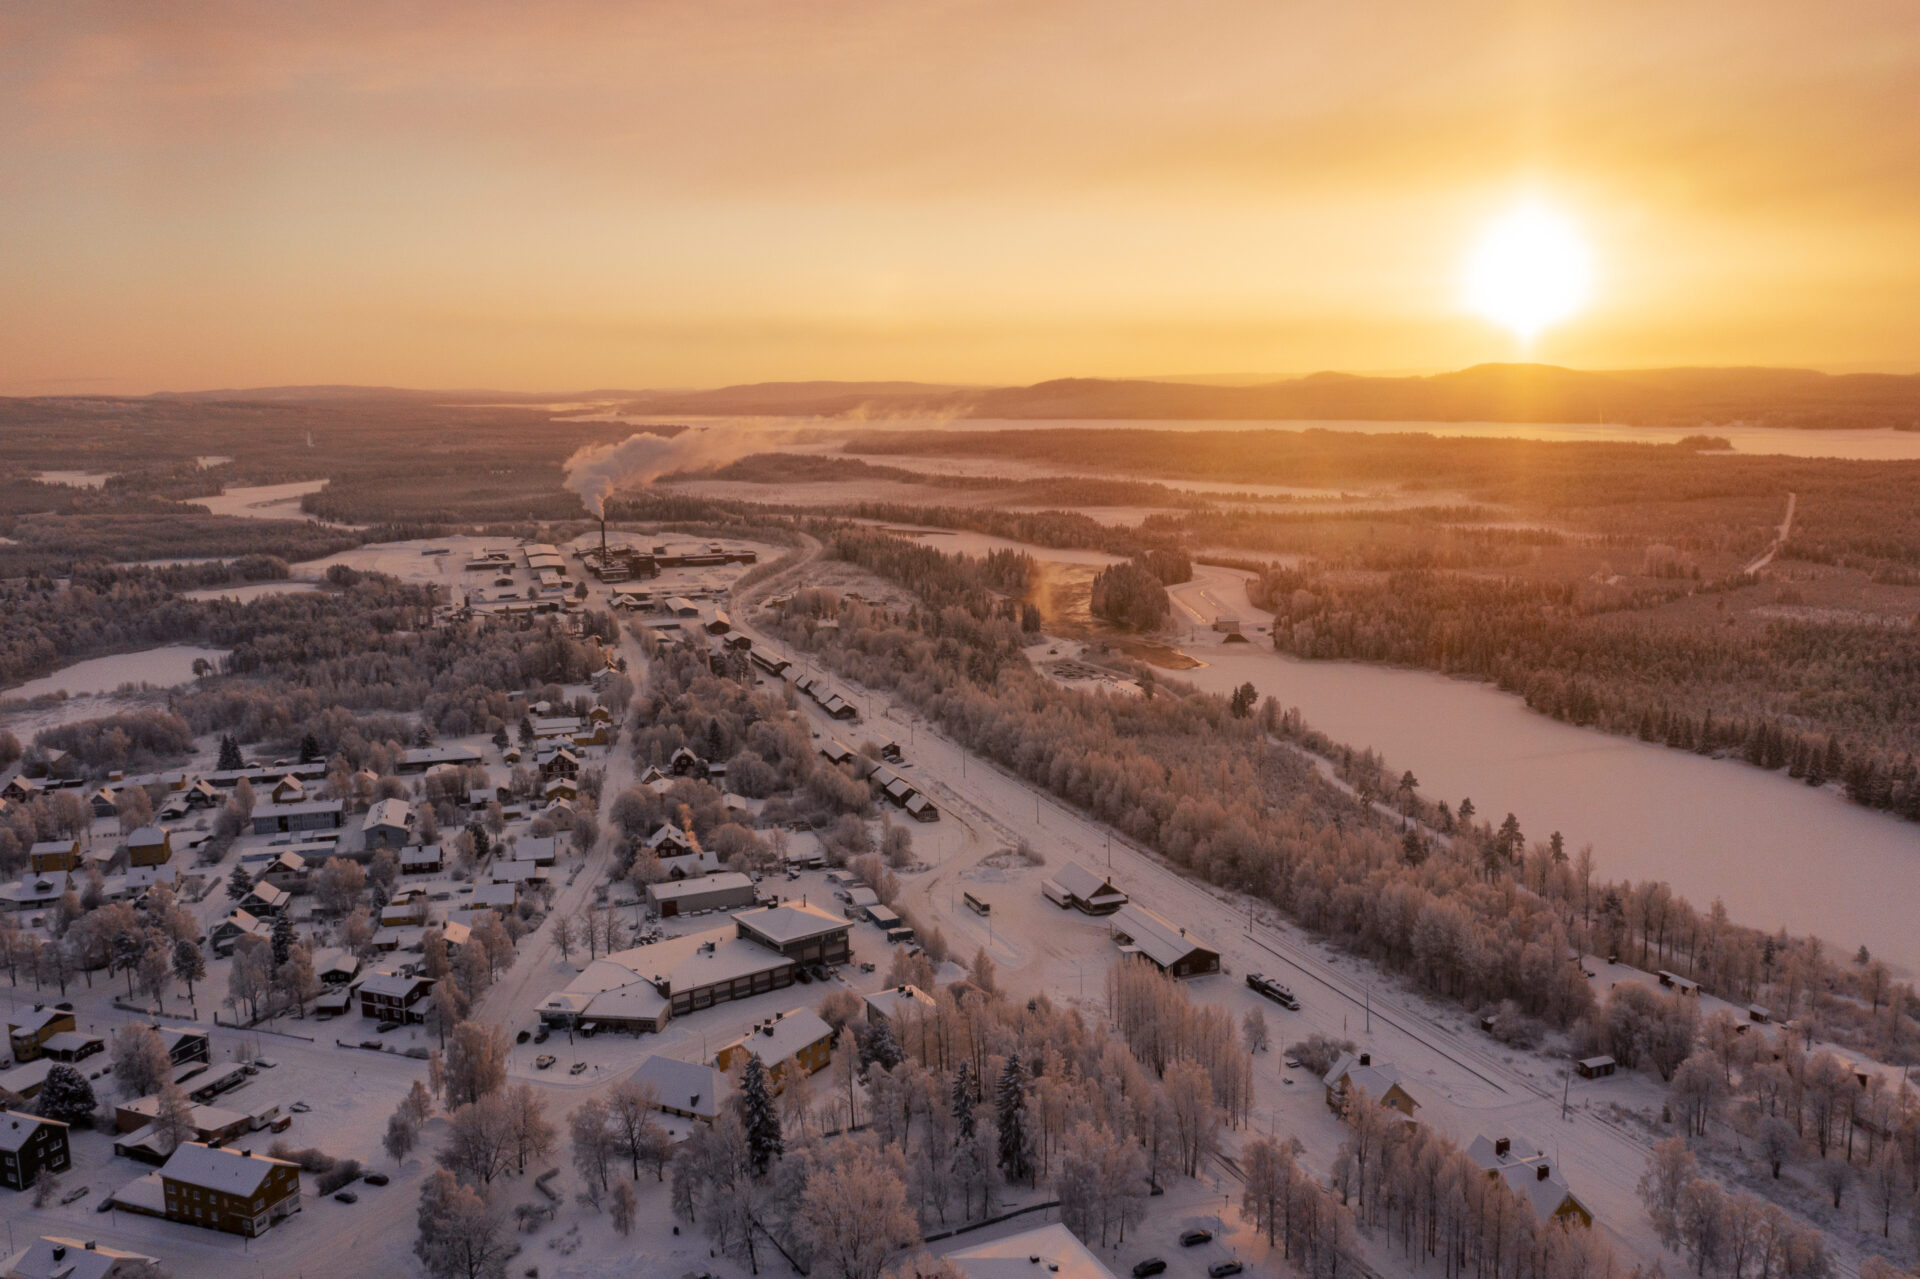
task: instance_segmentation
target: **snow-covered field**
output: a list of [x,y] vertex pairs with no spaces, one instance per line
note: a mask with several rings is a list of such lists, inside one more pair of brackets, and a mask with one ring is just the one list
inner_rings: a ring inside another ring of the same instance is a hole
[[228,487],[218,496],[192,498],[193,503],[207,508],[211,514],[263,519],[308,519],[300,507],[300,498],[325,487],[325,479],[270,485]]
[[10,698],[28,698],[64,691],[73,696],[109,693],[126,684],[148,684],[162,689],[192,681],[194,661],[204,659],[217,665],[225,653],[221,650],[189,645],[173,645],[86,660],[3,691]]
[[1246,600],[1245,573],[1196,564],[1194,580],[1171,591],[1188,631],[1182,649],[1207,665],[1170,676],[1222,695],[1250,680],[1261,695],[1300,709],[1310,725],[1349,745],[1374,747],[1395,770],[1412,769],[1424,792],[1456,802],[1468,796],[1482,812],[1515,813],[1531,838],[1559,829],[1574,848],[1591,842],[1603,876],[1666,880],[1695,903],[1723,899],[1732,918],[1750,926],[1816,934],[1848,952],[1863,943],[1887,961],[1920,973],[1920,932],[1912,927],[1908,903],[1920,899],[1920,838],[1910,823],[1848,803],[1837,789],[1819,791],[1731,760],[1717,760],[1569,725],[1532,712],[1520,698],[1485,684],[1361,663],[1304,661],[1274,652],[1265,634],[1249,634],[1249,645],[1227,645],[1207,627],[1221,612],[1263,624],[1270,619]]
[[238,602],[242,602],[273,595],[308,592],[317,589],[317,583],[303,580],[271,581],[233,585],[182,592],[184,598],[199,600],[223,599]]

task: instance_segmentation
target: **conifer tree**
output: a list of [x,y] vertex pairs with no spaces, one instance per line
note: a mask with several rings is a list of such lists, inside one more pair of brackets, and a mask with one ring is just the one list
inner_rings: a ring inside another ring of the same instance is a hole
[[1030,1181],[1033,1173],[1033,1141],[1027,1125],[1026,1101],[1018,1053],[1014,1052],[1008,1058],[999,1079],[996,1096],[999,1147],[998,1162],[1009,1181]]
[[97,1099],[86,1076],[69,1064],[56,1064],[49,1069],[38,1098],[38,1115],[80,1127],[89,1125],[97,1108]]
[[952,1112],[956,1123],[956,1142],[963,1145],[972,1141],[976,1132],[976,1122],[974,1114],[974,1101],[969,1063],[963,1061],[955,1074],[951,1091]]
[[749,1056],[742,1078],[742,1115],[749,1148],[750,1159],[757,1174],[764,1175],[770,1163],[783,1155],[783,1140],[780,1118],[772,1103],[764,1066],[757,1056]]
[[243,769],[245,765],[237,742],[231,735],[223,735],[220,742],[217,769],[223,772],[237,771]]
[[238,902],[245,899],[252,890],[253,882],[243,866],[236,865],[229,879],[226,893],[230,901]]
[[276,967],[285,964],[295,940],[295,935],[290,915],[283,910],[273,921],[271,936],[271,945]]

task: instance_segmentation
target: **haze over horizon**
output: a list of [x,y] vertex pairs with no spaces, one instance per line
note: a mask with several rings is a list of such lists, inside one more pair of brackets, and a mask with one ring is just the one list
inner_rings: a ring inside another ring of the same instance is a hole
[[[524,12],[412,3],[372,12],[323,4],[293,13],[211,3],[157,13],[84,3],[0,14],[1,280],[12,303],[0,318],[0,394],[105,393],[301,384],[485,387],[715,386],[774,379],[905,379],[1001,386],[1057,377],[1207,376],[1222,368],[1431,371],[1516,359],[1590,368],[1763,365],[1902,372],[1919,369],[1920,239],[1912,234],[1920,144],[1909,93],[1920,67],[1911,16],[1897,7],[1612,6],[1597,14],[1486,0],[1440,10],[1379,4],[1309,12],[1234,0],[1208,18],[1128,4],[651,8],[583,1]],[[1592,281],[1579,308],[1528,344],[1462,305],[1461,275],[1483,230],[1526,200],[1551,207],[1591,255]]]

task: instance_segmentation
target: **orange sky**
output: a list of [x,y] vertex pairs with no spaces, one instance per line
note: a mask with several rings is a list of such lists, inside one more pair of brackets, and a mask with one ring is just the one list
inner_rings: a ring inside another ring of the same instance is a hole
[[[1527,357],[1592,367],[1738,362],[1913,370],[1920,360],[1920,12],[1909,3],[1610,3],[988,2],[560,3],[525,4],[15,5],[0,12],[0,394],[29,394],[324,382],[551,389],[828,377],[1010,382],[1065,375],[1418,370]],[[1544,198],[1585,229],[1597,267],[1593,306],[1528,349],[1460,309],[1458,271],[1478,228],[1527,194]]]

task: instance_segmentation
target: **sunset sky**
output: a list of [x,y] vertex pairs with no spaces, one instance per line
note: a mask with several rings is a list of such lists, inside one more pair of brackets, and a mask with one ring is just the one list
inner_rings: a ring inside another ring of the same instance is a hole
[[[1907,371],[1920,368],[1920,16],[1911,3],[1442,3],[853,3],[282,4],[21,4],[0,9],[0,394],[119,392],[316,382],[554,390],[813,378],[1013,382],[1053,377],[1432,370],[1523,357],[1589,367],[1754,363]],[[1481,230],[1524,200],[1546,203],[1580,232],[1592,255],[1591,305],[1529,346],[1464,308],[1461,273]]]

